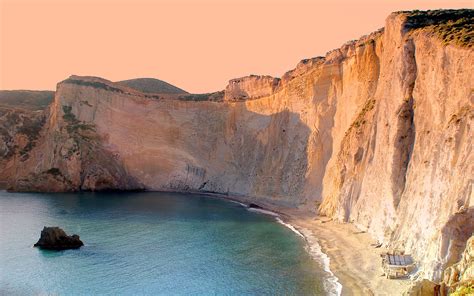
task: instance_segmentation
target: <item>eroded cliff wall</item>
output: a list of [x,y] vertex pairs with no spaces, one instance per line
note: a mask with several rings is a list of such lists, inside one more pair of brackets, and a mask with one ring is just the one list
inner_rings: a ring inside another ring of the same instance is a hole
[[434,14],[396,13],[389,16],[384,29],[346,44],[322,57],[304,60],[280,79],[264,76],[250,76],[231,81],[225,92],[206,95],[168,95],[146,94],[100,78],[73,76],[59,84],[42,135],[26,158],[4,157],[1,177],[10,189],[46,191],[132,189],[198,191],[246,196],[257,202],[284,207],[296,207],[319,212],[335,219],[354,223],[380,241],[413,254],[418,261],[424,277],[439,280],[443,269],[457,261],[474,226],[472,130],[474,77],[472,41],[461,36],[442,35],[445,24],[468,17],[472,28],[473,11]]
[[407,16],[403,14],[393,14],[387,20],[383,41],[383,50],[380,59],[380,73],[373,103],[368,101],[339,145],[340,151],[333,155],[324,180],[321,212],[344,221],[354,222],[362,229],[367,230],[380,240],[413,254],[424,266],[426,276],[437,280],[441,278],[440,270],[457,258],[474,229],[473,195],[472,190],[473,183],[472,120],[474,115],[473,104],[473,48],[448,45],[444,46],[431,30],[406,30]]

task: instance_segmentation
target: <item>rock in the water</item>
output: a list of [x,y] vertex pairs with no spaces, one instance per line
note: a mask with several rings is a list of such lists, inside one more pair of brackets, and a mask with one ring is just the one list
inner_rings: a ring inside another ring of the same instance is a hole
[[248,206],[248,208],[258,209],[262,209],[262,207],[254,203],[250,203]]
[[58,227],[44,227],[41,233],[41,236],[37,243],[33,246],[38,247],[43,249],[56,250],[77,249],[84,245],[79,236],[77,235],[68,236],[65,231]]

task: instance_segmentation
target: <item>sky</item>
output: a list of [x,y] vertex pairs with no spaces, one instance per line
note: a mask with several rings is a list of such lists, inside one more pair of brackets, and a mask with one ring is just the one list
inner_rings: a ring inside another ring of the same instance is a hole
[[347,41],[355,39],[383,27],[385,19],[391,11],[420,9],[455,8],[474,8],[474,0],[422,0],[193,0],[0,0],[0,89],[29,89],[54,90],[58,82],[72,75],[98,76],[114,81],[143,77],[151,77],[161,79],[193,93],[211,92],[224,89],[229,79],[254,74],[263,74],[279,77],[292,68],[302,59],[324,55],[329,50],[337,48]]

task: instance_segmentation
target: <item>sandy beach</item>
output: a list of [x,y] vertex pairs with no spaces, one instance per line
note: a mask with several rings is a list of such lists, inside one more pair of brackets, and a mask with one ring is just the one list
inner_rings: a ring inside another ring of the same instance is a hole
[[401,295],[407,289],[410,284],[410,280],[406,279],[400,280],[387,279],[383,274],[380,255],[386,249],[371,246],[375,241],[366,233],[362,233],[355,228],[352,224],[347,224],[339,223],[322,218],[298,217],[292,214],[288,221],[307,237],[308,243],[319,243],[323,252],[330,258],[330,269],[337,277],[342,285],[342,295]]
[[[342,295],[361,295],[365,296],[372,295],[402,295],[408,288],[412,282],[408,279],[387,279],[383,274],[380,254],[388,250],[382,247],[378,248],[372,245],[377,243],[370,235],[357,229],[353,224],[336,222],[324,217],[319,217],[314,213],[279,207],[269,204],[258,204],[264,209],[277,213],[282,220],[297,229],[305,238],[310,248],[321,248],[322,252],[330,258],[330,270],[337,278],[342,287]],[[210,194],[214,196],[248,204],[250,199],[243,197],[233,197]]]

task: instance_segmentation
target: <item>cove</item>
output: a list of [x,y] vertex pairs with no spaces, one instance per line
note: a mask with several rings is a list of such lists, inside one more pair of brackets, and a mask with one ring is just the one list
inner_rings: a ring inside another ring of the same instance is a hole
[[[276,221],[274,217],[250,211],[236,203],[203,195],[154,192],[124,193],[84,193],[52,194],[12,193],[2,191],[0,195],[0,294],[28,295],[35,294],[80,295],[88,294],[115,295],[326,295],[323,283],[326,275],[321,264],[312,259],[305,249],[305,240]],[[38,240],[42,226],[60,226],[68,233],[78,233],[86,245],[80,249],[56,252],[40,250],[31,246]]]

